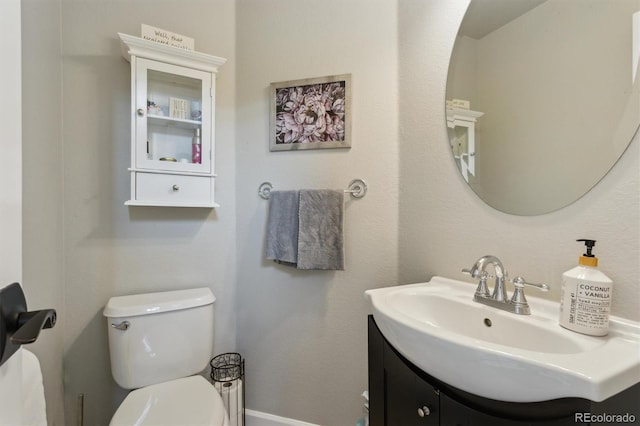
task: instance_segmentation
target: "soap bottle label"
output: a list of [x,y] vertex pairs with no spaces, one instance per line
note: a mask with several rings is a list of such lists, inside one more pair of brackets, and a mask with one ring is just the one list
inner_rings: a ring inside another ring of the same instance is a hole
[[597,336],[602,336],[607,334],[611,300],[611,295],[612,287],[610,283],[596,282],[592,282],[574,279],[569,277],[564,277],[564,283],[561,294],[560,324],[564,327],[582,333]]

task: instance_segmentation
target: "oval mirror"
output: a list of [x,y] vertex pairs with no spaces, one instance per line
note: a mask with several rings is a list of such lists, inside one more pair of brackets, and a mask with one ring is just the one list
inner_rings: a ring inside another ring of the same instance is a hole
[[640,0],[471,0],[457,37],[449,67],[447,86],[447,127],[451,149],[456,165],[474,192],[489,205],[503,212],[520,215],[538,215],[553,211],[572,203],[591,189],[614,165],[636,133],[640,122],[640,73],[638,64],[640,52]]

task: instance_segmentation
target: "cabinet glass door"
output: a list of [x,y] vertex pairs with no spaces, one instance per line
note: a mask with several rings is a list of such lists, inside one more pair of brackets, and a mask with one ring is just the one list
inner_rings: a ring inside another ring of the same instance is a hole
[[205,72],[141,58],[136,59],[136,103],[135,107],[136,139],[136,168],[182,172],[205,173],[212,173],[211,144],[213,107],[212,102],[212,73]]

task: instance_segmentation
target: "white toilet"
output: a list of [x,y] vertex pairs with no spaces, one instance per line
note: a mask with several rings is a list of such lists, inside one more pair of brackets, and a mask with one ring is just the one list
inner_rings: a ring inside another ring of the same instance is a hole
[[220,394],[205,378],[196,374],[205,369],[212,355],[214,326],[213,305],[215,297],[207,287],[194,289],[114,297],[109,300],[103,312],[108,321],[108,335],[112,374],[117,384],[124,389],[133,389],[118,408],[109,425],[187,425],[228,426],[229,421]]

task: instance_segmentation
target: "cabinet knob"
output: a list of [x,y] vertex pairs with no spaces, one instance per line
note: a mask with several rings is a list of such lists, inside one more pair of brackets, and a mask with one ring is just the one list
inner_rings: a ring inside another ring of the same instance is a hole
[[422,418],[423,417],[431,415],[430,410],[427,406],[422,406],[424,407],[418,408],[417,413],[418,411],[418,416]]
[[179,191],[180,187],[176,184],[175,183],[172,187],[173,191],[175,192]]
[[140,108],[138,109],[137,110],[137,115],[141,117],[145,116],[144,115],[144,109]]

